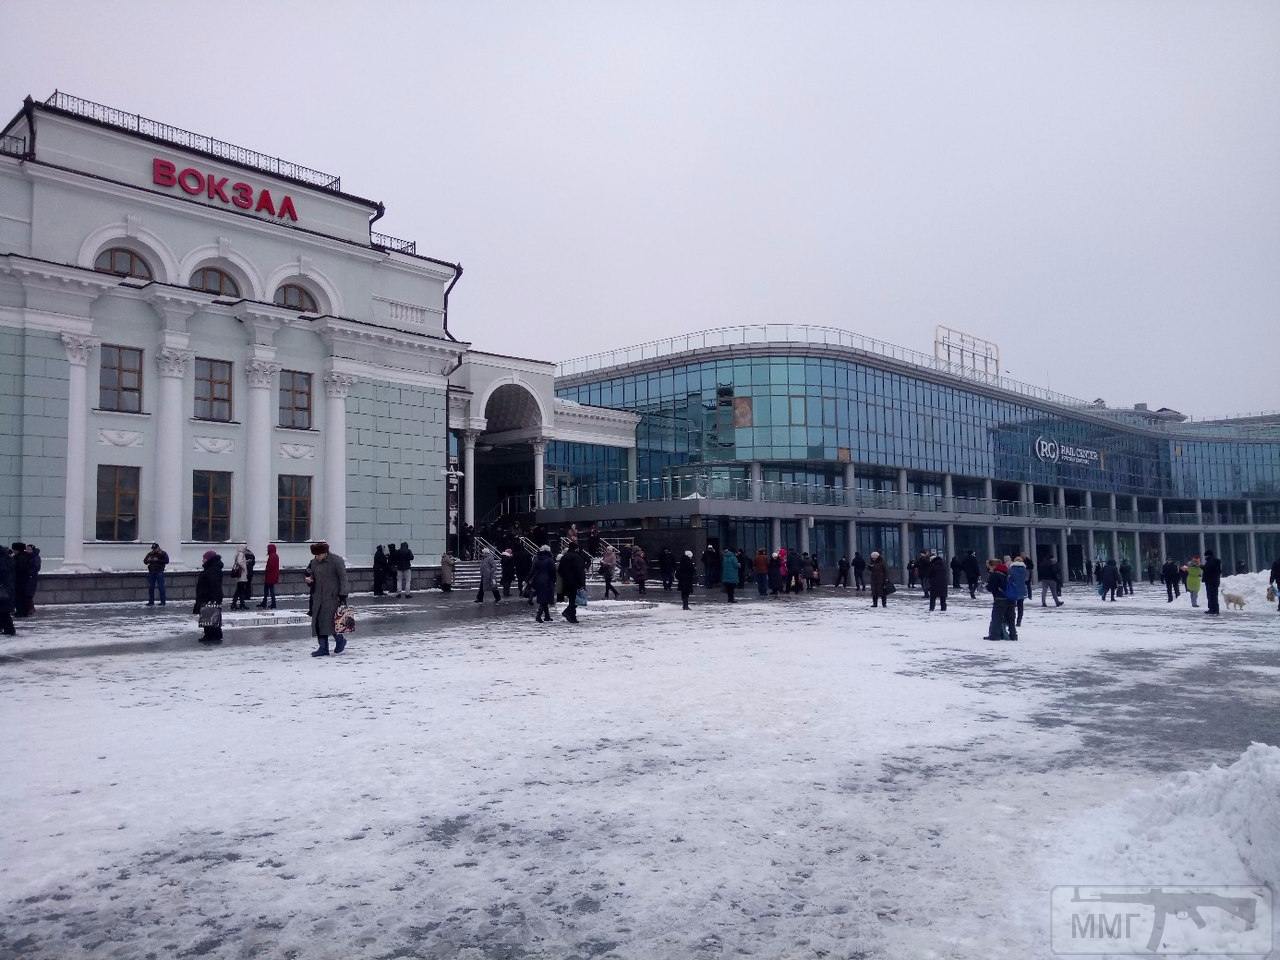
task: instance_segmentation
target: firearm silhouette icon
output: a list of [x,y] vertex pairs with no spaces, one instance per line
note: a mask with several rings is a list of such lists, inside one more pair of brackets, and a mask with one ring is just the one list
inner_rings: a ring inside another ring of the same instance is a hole
[[1257,900],[1247,897],[1235,898],[1206,893],[1194,894],[1168,893],[1154,887],[1143,893],[1102,895],[1095,898],[1081,898],[1080,887],[1075,887],[1072,903],[1125,904],[1137,904],[1153,907],[1155,911],[1154,923],[1146,948],[1150,952],[1156,952],[1161,945],[1166,922],[1170,914],[1180,918],[1190,918],[1199,930],[1207,925],[1199,910],[1212,906],[1244,921],[1247,929],[1253,929],[1256,923]]

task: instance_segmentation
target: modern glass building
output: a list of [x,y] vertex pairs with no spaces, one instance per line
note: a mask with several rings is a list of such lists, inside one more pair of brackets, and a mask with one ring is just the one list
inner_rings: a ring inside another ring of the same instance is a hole
[[556,392],[561,399],[640,414],[635,454],[571,444],[549,451],[544,517],[630,529],[643,541],[715,542],[729,547],[788,547],[816,552],[830,565],[844,552],[881,550],[898,569],[922,548],[952,555],[974,549],[980,557],[1023,551],[1066,557],[1072,578],[1081,577],[1085,562],[1113,557],[1146,564],[1216,550],[1229,569],[1262,569],[1280,554],[1280,414],[1196,423],[1171,410],[1112,409],[1004,378],[981,374],[899,347],[834,328],[779,324],[719,329],[569,361],[557,367]]

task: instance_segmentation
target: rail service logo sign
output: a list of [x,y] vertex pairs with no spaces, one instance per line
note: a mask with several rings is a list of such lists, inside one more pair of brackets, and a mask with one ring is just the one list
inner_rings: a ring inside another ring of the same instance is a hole
[[1101,466],[1103,461],[1101,453],[1097,450],[1064,444],[1040,435],[1033,444],[1034,452],[1042,462],[1057,464],[1062,463],[1090,466]]

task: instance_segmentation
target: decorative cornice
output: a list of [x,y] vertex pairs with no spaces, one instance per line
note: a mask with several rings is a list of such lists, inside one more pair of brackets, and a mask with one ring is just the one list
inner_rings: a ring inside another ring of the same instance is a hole
[[350,374],[335,371],[331,371],[324,376],[324,380],[327,396],[334,399],[345,399],[348,395],[351,387],[356,381],[356,377]]
[[69,362],[75,366],[86,366],[93,350],[97,345],[98,341],[91,337],[63,332],[61,338]]
[[156,363],[162,377],[169,377],[180,378],[184,377],[194,357],[194,351],[169,347],[163,347],[156,352]]

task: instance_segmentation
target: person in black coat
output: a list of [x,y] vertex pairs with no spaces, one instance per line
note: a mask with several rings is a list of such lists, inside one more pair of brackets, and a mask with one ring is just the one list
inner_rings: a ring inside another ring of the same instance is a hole
[[1163,565],[1160,572],[1161,580],[1166,585],[1167,602],[1172,603],[1181,594],[1180,585],[1179,566],[1174,560],[1168,559]]
[[952,585],[954,589],[959,590],[961,586],[961,575],[963,571],[963,563],[958,555],[954,555],[949,564],[952,575]]
[[855,586],[858,591],[866,590],[865,573],[867,564],[859,552],[855,552],[851,564],[851,568],[853,573]]
[[976,599],[976,590],[980,577],[980,567],[979,562],[974,551],[970,550],[962,562],[962,567],[965,578],[971,597]]
[[0,546],[0,631],[3,635],[12,636],[16,634],[13,616],[16,595],[13,556],[8,548]]
[[659,555],[658,562],[661,579],[664,591],[671,590],[674,582],[676,567],[676,560],[669,547],[663,547]]
[[690,610],[689,600],[697,580],[697,571],[694,563],[692,551],[685,551],[678,562],[676,568],[675,577],[682,601],[682,609]]
[[[1115,603],[1117,587],[1121,584],[1119,569],[1113,559],[1108,559],[1100,574],[1100,581],[1102,588],[1101,598]],[[1107,593],[1111,594],[1108,599]]]
[[552,556],[548,545],[544,544],[539,547],[538,555],[532,559],[529,584],[531,602],[536,599],[537,605],[536,622],[551,623],[551,617],[549,607],[555,598],[557,573],[555,560]]
[[710,588],[719,584],[721,576],[721,564],[719,554],[712,545],[708,544],[701,558],[704,571],[704,586]]
[[1221,581],[1222,571],[1221,559],[1217,558],[1212,550],[1206,550],[1204,563],[1202,569],[1202,581],[1206,591],[1207,606],[1206,615],[1219,615],[1218,595]]
[[533,604],[533,597],[529,590],[531,574],[534,563],[534,559],[522,545],[518,545],[515,557],[515,573],[518,595],[523,596],[528,595],[529,603]]
[[744,549],[739,548],[736,553],[736,557],[739,571],[738,578],[738,589],[745,589],[749,569],[748,564],[748,559]]
[[24,618],[30,615],[30,600],[31,594],[30,585],[33,578],[31,571],[31,555],[27,550],[27,545],[22,542],[13,542],[12,547],[14,594],[13,604],[15,617]]
[[[511,587],[516,575],[516,560],[512,549],[508,548],[499,555],[500,571],[500,583],[504,597],[510,597]],[[519,548],[523,554],[523,548]]]
[[569,623],[579,623],[576,613],[578,590],[586,588],[586,567],[583,555],[575,544],[571,544],[560,558],[558,569],[562,587],[567,600],[567,606],[561,614]]
[[1269,584],[1273,586],[1277,596],[1277,609],[1280,610],[1280,557],[1273,562],[1270,571]]
[[1062,585],[1061,567],[1055,555],[1051,555],[1047,561],[1041,566],[1040,578],[1042,607],[1047,607],[1047,596],[1051,592],[1056,606],[1063,606],[1060,596]]
[[372,564],[373,574],[373,594],[379,597],[384,596],[389,562],[387,555],[384,551],[383,545],[379,544],[376,549]]
[[[203,606],[210,603],[221,606],[224,598],[222,582],[223,568],[223,561],[217,553],[211,550],[203,555],[202,569],[196,580],[196,594],[193,612],[198,617]],[[222,638],[222,630],[220,626],[207,626],[201,639],[205,642],[220,642]]]
[[941,612],[945,612],[947,608],[947,594],[949,583],[949,579],[947,562],[940,555],[934,555],[929,562],[926,573],[928,580],[929,608],[933,612],[936,603],[940,603]]
[[837,578],[834,585],[837,587],[849,588],[850,565],[849,560],[843,555],[838,559],[837,570]]

